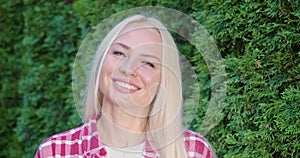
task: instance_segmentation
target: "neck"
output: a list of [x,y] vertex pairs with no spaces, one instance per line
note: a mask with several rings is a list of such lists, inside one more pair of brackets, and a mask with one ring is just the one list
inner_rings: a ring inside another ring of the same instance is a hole
[[129,114],[118,106],[119,105],[113,105],[103,102],[102,107],[102,114],[100,118],[97,122],[97,130],[101,139],[106,145],[114,147],[123,148],[128,147],[139,144],[143,142],[145,138],[145,131],[147,124],[148,117],[136,117]]

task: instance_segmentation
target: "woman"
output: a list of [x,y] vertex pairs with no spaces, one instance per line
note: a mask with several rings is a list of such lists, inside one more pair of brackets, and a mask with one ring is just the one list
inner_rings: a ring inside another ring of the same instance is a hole
[[140,15],[134,15],[123,20],[111,30],[101,43],[95,55],[88,83],[86,100],[85,103],[86,107],[85,116],[86,121],[84,125],[53,136],[43,141],[38,150],[35,157],[132,157],[154,157],[175,158],[214,157],[212,150],[205,138],[191,131],[184,130],[182,126],[181,113],[182,100],[181,79],[178,50],[172,37],[165,27],[157,20]]

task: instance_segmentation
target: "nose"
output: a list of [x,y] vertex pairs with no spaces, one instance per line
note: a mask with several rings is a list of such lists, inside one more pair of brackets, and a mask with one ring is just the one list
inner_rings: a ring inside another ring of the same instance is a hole
[[135,68],[133,63],[129,61],[127,61],[120,65],[119,70],[124,74],[127,76],[135,76],[133,77],[137,76],[137,73],[136,68]]

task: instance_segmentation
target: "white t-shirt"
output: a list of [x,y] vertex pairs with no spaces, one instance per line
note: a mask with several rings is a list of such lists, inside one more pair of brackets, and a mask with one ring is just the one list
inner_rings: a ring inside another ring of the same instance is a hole
[[115,148],[107,146],[106,145],[107,153],[108,158],[142,158],[142,152],[144,148],[145,144],[146,143],[144,143],[134,146],[126,148]]

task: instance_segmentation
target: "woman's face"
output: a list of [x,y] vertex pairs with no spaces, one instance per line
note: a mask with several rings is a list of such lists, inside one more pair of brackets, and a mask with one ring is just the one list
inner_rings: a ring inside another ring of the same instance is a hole
[[107,102],[124,107],[135,105],[139,107],[145,107],[150,105],[156,94],[160,83],[162,60],[161,37],[158,31],[152,28],[138,28],[128,31],[124,30],[113,42],[107,54],[103,64],[100,76],[100,84],[99,82],[100,89],[103,95],[103,106]]

